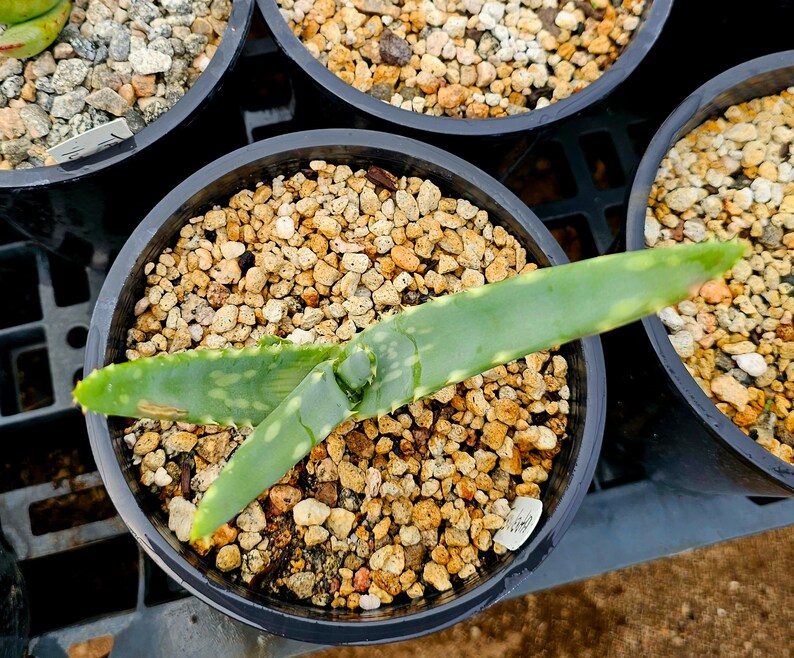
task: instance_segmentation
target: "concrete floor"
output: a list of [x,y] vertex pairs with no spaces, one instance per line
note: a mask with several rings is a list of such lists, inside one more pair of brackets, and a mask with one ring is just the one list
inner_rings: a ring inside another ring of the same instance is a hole
[[501,603],[468,621],[434,635],[411,641],[373,647],[331,649],[315,654],[311,658],[488,658],[569,657],[574,658],[660,656],[697,656],[787,658],[794,656],[794,525],[785,528],[684,553],[536,594]]

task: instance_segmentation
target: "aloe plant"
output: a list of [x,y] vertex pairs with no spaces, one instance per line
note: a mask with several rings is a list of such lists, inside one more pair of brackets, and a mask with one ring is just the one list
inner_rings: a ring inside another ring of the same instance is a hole
[[65,25],[71,12],[72,6],[71,0],[0,0],[0,25],[7,25],[6,29],[0,36],[0,53],[18,59],[35,56],[47,48],[57,37]]
[[141,359],[96,370],[77,385],[73,395],[82,408],[105,414],[191,422],[255,426],[255,430],[237,450],[201,499],[192,528],[193,539],[209,535],[279,479],[341,422],[378,416],[491,368],[531,353],[626,324],[683,299],[705,282],[726,272],[746,250],[743,242],[714,242],[604,256],[568,265],[541,269],[411,307],[368,327],[344,345],[295,345],[275,339],[244,349],[198,350]]

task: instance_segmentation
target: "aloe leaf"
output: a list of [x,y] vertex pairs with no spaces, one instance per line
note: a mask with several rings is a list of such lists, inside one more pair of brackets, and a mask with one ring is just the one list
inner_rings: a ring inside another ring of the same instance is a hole
[[[336,365],[331,361],[325,361],[315,367],[254,431],[236,451],[201,500],[192,526],[191,535],[194,539],[209,535],[235,515],[265,490],[277,482],[292,466],[306,455],[317,442],[324,440],[335,427],[352,416],[352,402],[347,386],[341,386],[335,375]],[[363,386],[368,379],[356,379]],[[372,377],[372,365],[368,376]]]
[[0,0],[0,24],[6,25],[19,23],[41,15],[53,8],[58,2],[58,0]]
[[239,425],[256,426],[279,405],[316,365],[339,354],[341,348],[331,344],[297,345],[287,342],[264,341],[256,347],[238,349],[198,350],[140,359],[95,370],[75,386],[74,397],[83,408],[109,415],[175,420],[200,424]]
[[460,293],[435,299],[380,321],[353,338],[346,349],[367,348],[375,355],[379,375],[365,391],[354,415],[358,419],[383,415],[411,401],[425,397],[446,386],[528,354],[586,336],[601,333],[629,323],[680,300],[707,281],[726,272],[746,250],[745,242],[713,242],[609,255],[561,266],[541,269]]
[[28,58],[38,54],[44,50],[56,39],[66,23],[72,8],[71,0],[61,0],[43,14],[10,26],[0,36],[0,53],[18,59]]

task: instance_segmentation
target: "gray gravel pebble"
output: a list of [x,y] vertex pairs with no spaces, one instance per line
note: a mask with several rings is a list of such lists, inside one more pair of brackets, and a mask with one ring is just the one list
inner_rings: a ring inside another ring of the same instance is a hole
[[77,0],[69,21],[54,44],[40,55],[22,61],[0,56],[0,109],[6,108],[10,102],[19,113],[22,132],[3,129],[11,117],[0,117],[0,140],[28,139],[31,143],[30,152],[20,160],[21,148],[18,142],[0,151],[0,169],[54,164],[55,160],[46,153],[46,149],[118,117],[123,117],[132,132],[136,133],[155,120],[180,100],[207,66],[219,43],[231,10],[231,3],[223,0]]

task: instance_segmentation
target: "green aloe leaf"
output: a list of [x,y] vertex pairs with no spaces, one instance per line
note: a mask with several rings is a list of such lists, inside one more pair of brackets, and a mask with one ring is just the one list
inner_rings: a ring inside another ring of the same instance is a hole
[[359,369],[341,385],[335,374],[336,364],[329,360],[316,366],[252,433],[235,453],[204,495],[200,503],[192,526],[191,535],[194,539],[209,535],[235,515],[265,490],[277,482],[290,468],[307,454],[315,444],[325,439],[336,426],[351,417],[355,396],[351,401],[352,386],[362,387],[372,375],[372,364],[368,359],[363,378]]
[[237,425],[256,426],[281,403],[316,365],[339,354],[342,348],[331,344],[297,345],[284,341],[266,340],[256,347],[238,349],[194,350],[110,365],[91,373],[77,385],[74,391],[75,400],[86,409],[109,415],[175,420],[200,424]]
[[0,37],[0,53],[18,59],[22,59],[34,56],[45,50],[58,36],[66,23],[72,8],[71,0],[61,0],[44,13],[19,23],[9,26]]
[[0,0],[0,24],[8,25],[22,22],[41,15],[53,8],[58,2],[58,0]]
[[184,420],[197,423],[260,424],[234,455],[202,499],[193,528],[194,538],[211,533],[280,478],[340,423],[349,418],[361,419],[381,415],[488,369],[536,351],[627,324],[682,299],[708,281],[726,272],[746,250],[745,242],[712,242],[605,256],[568,265],[542,269],[461,293],[439,298],[384,319],[354,337],[347,346],[296,346],[281,342],[240,350],[202,350],[114,365],[92,373],[75,389],[75,397],[85,408],[109,414]]
[[631,322],[687,297],[691,290],[727,271],[746,250],[744,242],[712,242],[609,255],[561,266],[540,269],[496,283],[428,301],[370,326],[351,340],[346,349],[366,348],[374,354],[379,373],[355,410],[357,420],[385,414],[405,404],[511,360],[582,337],[601,333]]

